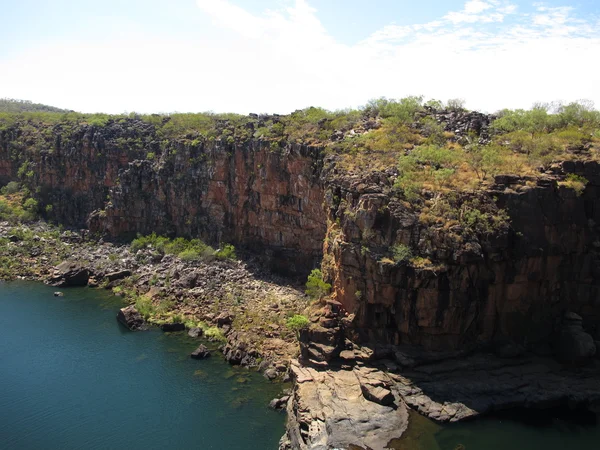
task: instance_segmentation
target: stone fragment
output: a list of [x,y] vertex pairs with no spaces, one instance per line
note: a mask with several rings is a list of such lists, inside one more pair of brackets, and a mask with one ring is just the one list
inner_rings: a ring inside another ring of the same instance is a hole
[[201,344],[197,349],[192,352],[190,356],[194,359],[204,359],[210,356],[211,354],[209,350],[206,346]]
[[131,305],[124,308],[120,309],[116,319],[131,330],[141,330],[146,328],[146,324],[143,318],[133,305]]

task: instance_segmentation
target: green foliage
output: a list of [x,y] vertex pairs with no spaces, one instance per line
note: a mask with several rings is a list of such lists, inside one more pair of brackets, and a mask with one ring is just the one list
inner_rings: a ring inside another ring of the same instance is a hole
[[484,204],[480,199],[472,199],[461,204],[459,208],[459,221],[462,226],[471,231],[479,235],[492,235],[503,229],[508,227],[510,218],[505,210],[496,208],[493,204]]
[[320,269],[313,269],[309,275],[306,284],[306,288],[305,293],[313,299],[319,299],[328,294],[331,288],[331,285],[323,280],[323,276]]
[[225,260],[226,259],[235,260],[238,258],[237,257],[234,246],[230,244],[224,244],[223,247],[216,252],[215,255],[217,259]]
[[0,101],[0,111],[3,112],[15,113],[32,112],[46,112],[65,113],[70,111],[42,104],[34,103],[30,101],[26,100],[11,99],[7,98],[2,98]]
[[33,214],[36,214],[38,210],[38,203],[35,199],[31,198],[27,198],[23,204],[23,208],[27,211]]
[[398,263],[401,262],[405,262],[411,259],[413,255],[411,249],[407,246],[402,244],[398,244],[394,246],[393,245],[392,250],[394,262]]
[[447,102],[447,108],[454,111],[460,111],[465,110],[464,105],[465,107],[465,100],[463,99],[449,99]]
[[575,191],[576,195],[579,196],[584,192],[585,188],[589,181],[585,177],[575,174],[571,173],[567,175],[567,176],[565,181],[559,182],[559,185],[564,186]]
[[166,237],[156,235],[156,233],[144,236],[140,235],[131,242],[130,249],[134,253],[142,249],[150,249],[154,250],[160,254],[174,254],[186,261],[205,260],[213,258],[215,253],[214,250],[199,239],[188,240],[181,237],[176,238],[172,240]]
[[87,120],[87,124],[91,126],[99,127],[103,127],[107,125],[111,119],[109,115],[103,114],[97,114],[92,116]]
[[211,327],[209,327],[203,330],[203,333],[205,337],[211,340],[221,342],[223,343],[227,341],[226,337],[221,329],[215,326]]
[[16,193],[20,191],[20,187],[19,183],[12,181],[5,186],[0,190],[1,195],[11,195]]
[[146,155],[146,159],[150,160],[154,160],[155,158],[155,153],[153,152],[148,152]]
[[135,308],[146,320],[153,316],[156,313],[156,309],[152,302],[150,298],[143,296],[137,296],[135,303]]
[[374,117],[378,116],[382,118],[395,118],[405,124],[412,124],[415,120],[417,112],[422,111],[423,109],[423,96],[410,96],[399,100],[389,99],[383,97],[376,99],[370,100],[364,108],[366,114]]
[[184,319],[182,315],[180,314],[174,314],[171,318],[172,323],[176,324],[180,323],[184,323]]
[[286,320],[286,325],[289,329],[293,331],[298,332],[302,329],[308,327],[309,323],[309,319],[305,316],[296,314]]
[[156,233],[152,233],[151,235],[141,236],[143,235],[138,235],[138,237],[131,242],[130,248],[132,252],[136,252],[142,249],[149,248],[154,248],[160,252],[164,252],[164,247],[170,242],[169,238],[156,235]]
[[178,256],[181,260],[188,262],[191,261],[195,261],[200,259],[200,254],[197,250],[193,249],[188,249],[179,253]]
[[483,146],[476,143],[467,146],[465,155],[468,163],[475,172],[480,180],[484,180],[489,176],[494,176],[498,174],[502,167],[505,156],[503,154],[503,149],[495,146]]
[[[37,201],[32,198],[24,198],[28,195],[26,190],[22,190],[11,194],[2,194],[7,196],[0,198],[0,220],[7,221],[12,223],[29,222],[36,219],[39,207]],[[12,187],[8,190],[12,191]]]
[[30,165],[29,161],[24,161],[19,168],[17,172],[17,176],[21,179],[27,178],[31,178],[34,174],[32,170],[30,169]]

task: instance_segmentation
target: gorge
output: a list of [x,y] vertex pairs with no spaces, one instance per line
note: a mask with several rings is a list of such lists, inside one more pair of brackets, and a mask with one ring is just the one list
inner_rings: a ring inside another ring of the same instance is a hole
[[[579,122],[579,135],[567,139],[558,135],[576,127],[575,122],[530,136],[532,142],[556,134],[556,141],[539,143],[549,151],[529,148],[528,137],[493,126],[499,118],[462,110],[437,110],[420,106],[407,119],[370,110],[349,117],[327,116],[307,109],[288,116],[196,116],[197,121],[187,125],[185,116],[67,117],[10,116],[0,126],[0,186],[17,181],[36,200],[38,212],[47,220],[117,243],[147,234],[198,238],[217,245],[227,242],[260,259],[260,265],[290,280],[303,279],[318,266],[332,293],[298,311],[306,314],[311,325],[299,330],[300,360],[285,361],[279,372],[288,372],[296,385],[287,405],[289,424],[280,448],[384,448],[406,429],[409,407],[439,422],[453,422],[502,409],[568,407],[600,411],[598,344],[600,340],[600,167],[596,153],[599,139]],[[226,353],[247,357],[247,344],[240,345],[235,322],[227,331]],[[489,156],[495,144],[504,160]],[[198,290],[199,280],[179,288]],[[208,278],[209,269],[202,268],[196,277]],[[174,264],[163,258],[164,274]],[[155,289],[149,274],[144,289]],[[191,293],[206,303],[211,300],[203,294]],[[278,354],[276,366],[285,358]]]

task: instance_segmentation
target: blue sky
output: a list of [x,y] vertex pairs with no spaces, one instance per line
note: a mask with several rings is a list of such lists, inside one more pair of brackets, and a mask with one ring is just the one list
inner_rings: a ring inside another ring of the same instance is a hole
[[27,0],[13,1],[1,0],[2,22],[0,29],[0,97],[23,98],[87,112],[159,112],[182,111],[286,112],[312,105],[334,109],[359,106],[371,98],[416,95],[440,99],[463,98],[469,108],[492,111],[505,107],[529,107],[537,101],[592,99],[600,107],[600,2],[587,0],[573,2],[557,0],[542,2],[499,0],[440,1],[346,0],[105,0],[101,2],[81,0]]

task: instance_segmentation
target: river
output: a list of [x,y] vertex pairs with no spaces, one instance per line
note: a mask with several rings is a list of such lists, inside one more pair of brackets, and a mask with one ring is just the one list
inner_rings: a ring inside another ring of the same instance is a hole
[[275,450],[284,429],[285,416],[268,408],[268,401],[281,392],[281,385],[272,384],[255,372],[230,366],[218,355],[200,361],[190,359],[189,354],[199,343],[182,333],[170,334],[159,331],[131,332],[117,322],[115,316],[122,304],[119,298],[99,290],[73,288],[64,291],[64,297],[53,297],[54,289],[38,283],[13,282],[0,284],[0,437],[0,448],[29,450],[42,449],[157,449],[161,448]]

